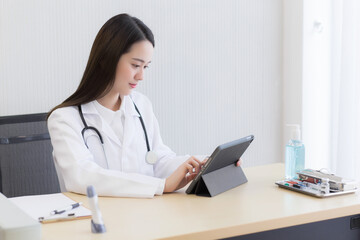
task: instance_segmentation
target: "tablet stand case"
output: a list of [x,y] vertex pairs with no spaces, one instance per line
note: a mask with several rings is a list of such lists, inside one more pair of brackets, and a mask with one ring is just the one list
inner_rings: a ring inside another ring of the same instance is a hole
[[199,196],[203,196],[212,197],[238,186],[248,181],[241,167],[237,167],[234,163],[230,165],[205,174],[201,176],[201,178],[198,182],[194,189],[191,193],[194,193]]

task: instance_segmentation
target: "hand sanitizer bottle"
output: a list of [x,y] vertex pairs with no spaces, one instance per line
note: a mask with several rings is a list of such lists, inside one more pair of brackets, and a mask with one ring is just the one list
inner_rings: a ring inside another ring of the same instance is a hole
[[289,124],[288,127],[291,127],[291,138],[286,146],[285,155],[285,178],[288,179],[296,179],[298,178],[296,173],[301,171],[304,169],[305,161],[305,149],[304,145],[300,139],[300,126],[296,124]]

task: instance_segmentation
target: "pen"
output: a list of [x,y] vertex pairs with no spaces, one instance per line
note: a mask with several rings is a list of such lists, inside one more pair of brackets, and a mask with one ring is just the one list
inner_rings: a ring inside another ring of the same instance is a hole
[[65,221],[75,219],[76,217],[75,213],[71,213],[62,217],[57,217],[53,216],[47,217],[40,217],[38,218],[39,222],[43,223],[47,223],[59,221]]
[[78,207],[83,203],[81,202],[73,204],[71,204],[71,205],[61,209],[55,210],[50,213],[50,215],[61,214],[65,212],[73,209]]

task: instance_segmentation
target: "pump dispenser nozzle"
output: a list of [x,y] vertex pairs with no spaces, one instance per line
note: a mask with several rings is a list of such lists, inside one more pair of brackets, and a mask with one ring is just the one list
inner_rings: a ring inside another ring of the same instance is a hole
[[291,139],[294,140],[301,140],[301,136],[300,125],[298,124],[287,124],[286,126],[291,128]]

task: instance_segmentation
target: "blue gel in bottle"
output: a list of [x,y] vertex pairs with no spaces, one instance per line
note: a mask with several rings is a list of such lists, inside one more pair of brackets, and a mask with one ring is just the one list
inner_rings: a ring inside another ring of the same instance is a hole
[[285,178],[288,179],[296,179],[298,178],[296,173],[301,171],[304,169],[305,165],[305,147],[301,140],[300,139],[300,129],[299,125],[287,125],[291,127],[292,127],[292,136],[289,142],[286,146],[285,153]]

